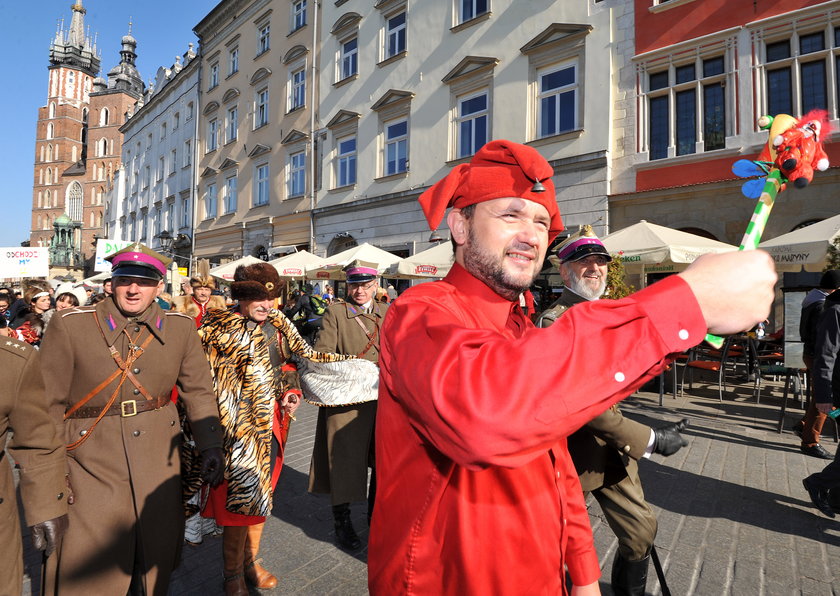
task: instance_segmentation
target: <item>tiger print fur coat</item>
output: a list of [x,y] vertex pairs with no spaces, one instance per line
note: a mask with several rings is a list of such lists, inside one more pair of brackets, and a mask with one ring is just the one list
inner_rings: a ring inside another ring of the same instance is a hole
[[[261,327],[247,324],[248,320],[235,311],[212,310],[207,312],[198,331],[211,368],[224,436],[223,447],[226,459],[225,479],[229,482],[226,509],[234,513],[255,516],[269,516],[272,508],[271,474],[270,469],[272,422],[275,400],[280,399],[290,388],[288,378],[281,375],[279,369],[272,369],[267,338]],[[317,362],[332,362],[346,359],[346,356],[314,351],[302,338],[293,324],[279,310],[271,310],[267,322],[277,329],[277,342],[283,341],[282,353]],[[185,500],[200,488],[201,481],[193,472],[185,490]]]

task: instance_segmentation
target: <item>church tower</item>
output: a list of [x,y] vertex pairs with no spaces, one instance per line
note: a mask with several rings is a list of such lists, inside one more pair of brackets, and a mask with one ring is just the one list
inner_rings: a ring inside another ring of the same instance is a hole
[[30,246],[50,246],[50,277],[71,274],[78,278],[90,273],[94,249],[94,236],[101,236],[105,194],[120,163],[122,134],[118,131],[137,100],[142,97],[144,85],[135,65],[137,41],[129,34],[122,38],[119,64],[109,71],[107,80],[99,77],[101,58],[95,43],[85,31],[84,20],[86,12],[81,0],[77,0],[72,6],[71,24],[67,30],[60,24],[50,48],[49,82],[47,104],[39,109],[37,123]]

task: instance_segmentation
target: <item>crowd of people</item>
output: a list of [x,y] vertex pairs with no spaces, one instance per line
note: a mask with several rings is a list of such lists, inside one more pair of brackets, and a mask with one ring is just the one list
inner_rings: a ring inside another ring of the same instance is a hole
[[[369,586],[371,594],[530,593],[587,595],[599,593],[600,570],[584,499],[591,491],[620,543],[609,579],[615,594],[644,594],[658,524],[640,483],[637,462],[655,453],[668,457],[686,445],[684,420],[648,427],[625,418],[616,404],[663,370],[673,356],[701,342],[707,333],[730,334],[749,329],[768,316],[777,277],[768,254],[758,251],[703,256],[684,271],[621,300],[603,300],[609,254],[589,228],[571,236],[555,250],[566,292],[538,318],[529,292],[551,242],[563,228],[552,181],[553,169],[533,147],[494,140],[421,195],[420,202],[432,231],[446,218],[454,249],[454,265],[445,279],[412,287],[396,298],[394,287],[379,287],[377,264],[357,261],[345,266],[346,293],[339,299],[330,285],[293,291],[266,262],[237,267],[227,295],[201,270],[182,286],[183,296],[161,295],[169,259],[138,243],[111,255],[113,282],[97,302],[81,287],[27,288],[20,298],[0,292],[0,313],[15,336],[0,352],[7,408],[0,412],[0,436],[15,427],[10,449],[21,470],[21,496],[36,546],[46,552],[45,594],[165,594],[183,542],[197,544],[208,534],[222,534],[223,593],[244,596],[250,588],[271,589],[281,581],[258,557],[295,411],[304,398],[319,405],[308,490],[329,495],[338,547],[354,551],[362,543],[350,519],[350,503],[367,501]],[[9,594],[20,586],[20,535],[17,526],[17,554],[0,572]],[[833,475],[807,479],[805,488],[819,506]],[[12,473],[3,469],[0,488],[6,497]],[[825,412],[826,393],[817,393],[817,408]]]

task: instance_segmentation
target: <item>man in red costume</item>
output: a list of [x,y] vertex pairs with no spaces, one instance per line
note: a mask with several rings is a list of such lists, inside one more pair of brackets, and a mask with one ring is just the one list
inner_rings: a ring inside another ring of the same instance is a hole
[[563,229],[551,178],[554,170],[535,149],[502,140],[489,142],[474,157],[422,194],[419,201],[433,230],[451,206],[447,221],[455,248],[455,263],[445,280],[410,288],[393,304],[382,329],[380,390],[376,440],[377,470],[381,476],[369,542],[369,585],[371,594],[565,594],[564,569],[568,569],[575,595],[597,594],[600,571],[578,478],[566,447],[565,437],[661,371],[670,355],[700,343],[708,330],[723,335],[749,328],[768,314],[776,278],[769,255],[756,251],[701,257],[687,270],[620,301],[594,301],[575,308],[548,329],[536,329],[519,308],[519,295],[527,290],[541,268],[548,244]]

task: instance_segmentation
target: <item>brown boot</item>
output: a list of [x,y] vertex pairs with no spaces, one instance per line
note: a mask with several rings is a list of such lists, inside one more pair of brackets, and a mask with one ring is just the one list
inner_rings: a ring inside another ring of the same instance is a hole
[[268,571],[260,565],[260,560],[256,559],[259,549],[264,523],[248,526],[245,548],[244,569],[245,578],[248,583],[259,589],[270,589],[276,587],[278,583],[277,577]]
[[244,568],[245,548],[248,526],[225,526],[223,533],[224,590],[225,596],[248,596],[249,592],[244,579]]

